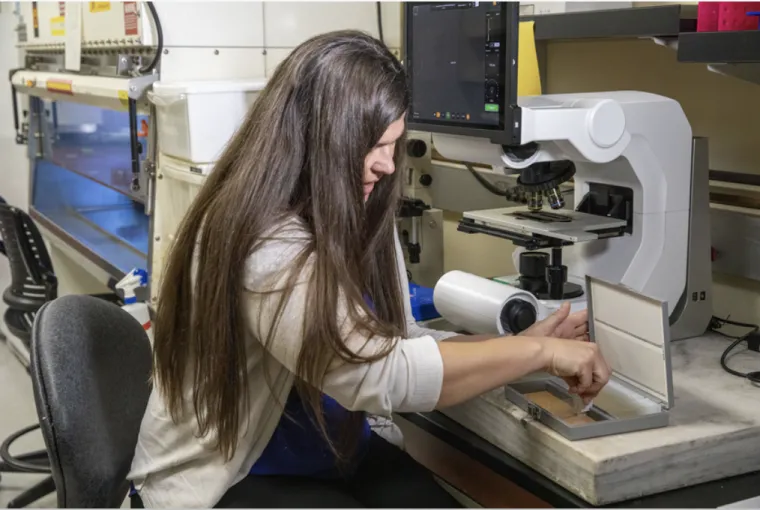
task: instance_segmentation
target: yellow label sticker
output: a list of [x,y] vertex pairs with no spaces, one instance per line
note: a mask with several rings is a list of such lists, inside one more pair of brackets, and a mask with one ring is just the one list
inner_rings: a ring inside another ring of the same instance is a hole
[[56,80],[48,80],[46,85],[47,91],[73,95],[72,83],[70,81]]
[[127,91],[123,90],[119,90],[118,93],[118,97],[120,101],[123,106],[128,106],[129,102],[129,96]]
[[59,17],[54,17],[50,19],[51,27],[51,36],[65,36],[65,16],[57,16]]
[[89,11],[92,13],[106,12],[111,10],[111,2],[89,2]]

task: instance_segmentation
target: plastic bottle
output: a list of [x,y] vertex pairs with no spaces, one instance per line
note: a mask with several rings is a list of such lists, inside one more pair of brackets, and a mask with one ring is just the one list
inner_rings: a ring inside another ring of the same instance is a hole
[[135,292],[137,288],[146,286],[148,282],[148,275],[146,271],[139,269],[132,269],[121,281],[116,284],[116,288],[122,290],[125,304],[122,308],[135,318],[142,326],[146,333],[152,345],[153,339],[152,325],[148,305],[144,302],[138,302],[136,296]]

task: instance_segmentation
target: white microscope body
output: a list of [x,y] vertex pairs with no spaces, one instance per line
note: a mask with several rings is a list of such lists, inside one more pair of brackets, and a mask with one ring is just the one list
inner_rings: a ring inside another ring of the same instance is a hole
[[[679,104],[674,100],[643,92],[616,91],[595,93],[552,95],[518,98],[522,113],[521,141],[523,145],[535,143],[538,148],[527,157],[519,158],[502,147],[485,140],[445,134],[433,134],[433,143],[437,151],[446,159],[501,166],[504,172],[523,172],[534,164],[555,161],[571,161],[574,165],[574,204],[579,210],[596,201],[595,214],[560,209],[532,216],[525,206],[466,212],[461,226],[503,237],[517,236],[524,247],[526,239],[551,239],[551,249],[566,267],[565,281],[582,287],[586,275],[622,284],[639,293],[667,302],[673,338],[684,338],[704,333],[711,316],[711,284],[708,179],[704,141],[693,139],[690,125]],[[559,300],[543,299],[536,320],[565,300],[571,301],[574,308],[584,308],[586,297],[576,292],[574,296]],[[519,286],[519,276],[499,280]],[[521,251],[515,253],[516,268]]]

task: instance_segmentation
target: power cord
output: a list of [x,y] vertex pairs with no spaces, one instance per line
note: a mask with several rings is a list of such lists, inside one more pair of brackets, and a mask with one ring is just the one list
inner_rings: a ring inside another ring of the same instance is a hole
[[480,184],[487,190],[493,194],[504,197],[509,197],[510,195],[509,191],[502,190],[495,186],[476,171],[472,165],[466,164],[465,166]]
[[384,44],[384,34],[382,16],[382,2],[376,2],[377,22],[378,28],[379,40]]
[[156,52],[151,62],[146,66],[140,69],[140,74],[147,74],[153,71],[160,61],[163,51],[164,39],[162,27],[159,17],[155,8],[153,2],[146,2],[146,5],[153,19],[157,35],[157,45]]
[[[713,316],[710,322],[709,329],[714,332],[727,338],[734,340],[724,351],[720,359],[721,367],[728,373],[735,376],[747,379],[754,384],[760,384],[760,371],[744,373],[735,370],[729,367],[726,362],[730,352],[743,342],[747,341],[749,343],[753,340],[760,329],[758,325],[734,321]],[[730,325],[750,329],[743,335],[739,336],[729,335],[719,330],[726,325]]]

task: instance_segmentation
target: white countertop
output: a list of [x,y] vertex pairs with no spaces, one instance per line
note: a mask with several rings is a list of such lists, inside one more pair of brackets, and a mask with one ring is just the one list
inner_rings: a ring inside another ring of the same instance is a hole
[[[497,390],[465,404],[443,411],[448,416],[493,444],[592,504],[607,504],[760,470],[760,388],[743,379],[726,373],[719,365],[720,356],[730,341],[716,334],[672,343],[671,349],[675,402],[668,427],[574,442],[568,440],[537,422],[521,423],[526,413],[505,399],[502,390]],[[739,345],[727,363],[740,372],[760,370],[760,355]]]

